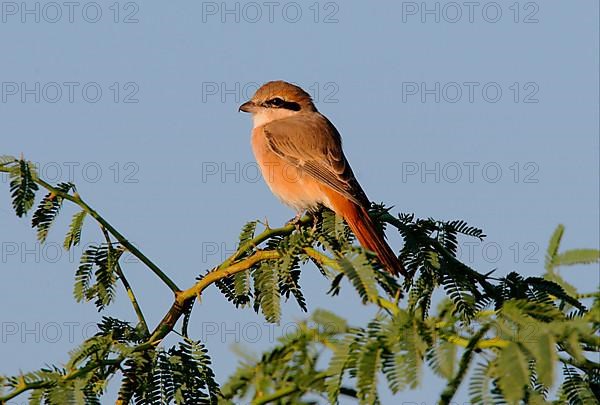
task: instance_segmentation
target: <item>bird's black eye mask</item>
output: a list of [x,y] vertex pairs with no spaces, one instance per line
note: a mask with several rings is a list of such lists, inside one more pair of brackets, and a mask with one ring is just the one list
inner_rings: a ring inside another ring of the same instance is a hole
[[276,108],[281,108],[290,110],[295,111],[299,111],[301,108],[299,104],[295,102],[287,101],[286,101],[279,97],[274,97],[274,98],[267,100],[264,104],[265,107]]

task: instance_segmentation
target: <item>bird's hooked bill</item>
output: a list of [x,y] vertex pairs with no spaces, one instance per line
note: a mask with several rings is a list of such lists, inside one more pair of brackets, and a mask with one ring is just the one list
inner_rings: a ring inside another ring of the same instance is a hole
[[239,106],[238,112],[239,111],[246,112],[252,112],[256,106],[252,101],[248,101]]

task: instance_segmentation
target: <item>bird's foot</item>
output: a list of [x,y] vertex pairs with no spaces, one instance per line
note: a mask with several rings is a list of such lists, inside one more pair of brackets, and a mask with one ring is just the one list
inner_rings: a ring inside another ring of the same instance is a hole
[[297,231],[301,230],[300,229],[300,221],[302,217],[303,213],[302,212],[298,212],[295,217],[290,220],[285,224],[288,225],[294,225]]
[[311,230],[313,234],[317,232],[318,228],[318,226],[322,218],[322,212],[323,211],[319,210],[311,213],[312,219],[312,225]]

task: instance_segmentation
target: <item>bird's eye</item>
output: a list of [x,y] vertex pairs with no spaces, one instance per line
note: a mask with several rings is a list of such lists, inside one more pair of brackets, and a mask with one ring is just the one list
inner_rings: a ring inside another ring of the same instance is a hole
[[276,97],[268,101],[271,106],[278,107],[282,106],[284,104],[284,100],[278,97]]

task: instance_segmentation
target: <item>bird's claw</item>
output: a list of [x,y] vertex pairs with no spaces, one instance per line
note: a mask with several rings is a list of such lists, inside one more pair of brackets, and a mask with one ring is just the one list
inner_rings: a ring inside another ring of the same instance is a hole
[[297,231],[301,230],[300,229],[300,221],[302,217],[302,213],[300,212],[301,213],[297,213],[296,216],[287,222],[286,225],[294,225]]
[[314,212],[312,215],[312,225],[311,230],[313,234],[317,232],[319,223],[321,218],[321,213],[320,211],[318,212]]

